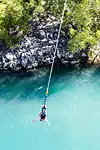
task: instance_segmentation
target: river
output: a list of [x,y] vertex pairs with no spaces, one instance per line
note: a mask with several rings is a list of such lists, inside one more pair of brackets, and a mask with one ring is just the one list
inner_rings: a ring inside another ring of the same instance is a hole
[[100,150],[100,70],[95,68],[88,68],[90,69],[74,70],[64,70],[62,69],[54,71],[52,78],[49,94],[47,105],[48,111],[48,119],[51,125],[50,128],[46,122],[42,123],[38,121],[33,123],[31,119],[36,119],[40,110],[41,104],[42,106],[46,86],[48,77],[48,74],[40,76],[36,75],[35,77],[32,73],[24,74],[13,74],[1,73],[0,76],[0,150],[61,150]]

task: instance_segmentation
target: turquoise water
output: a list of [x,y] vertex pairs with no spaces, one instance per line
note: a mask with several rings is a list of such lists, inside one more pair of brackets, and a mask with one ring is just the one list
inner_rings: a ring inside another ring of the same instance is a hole
[[22,74],[18,75],[19,74],[0,74],[0,150],[41,150],[39,149],[48,150],[100,150],[100,69],[90,68],[92,69],[86,69],[79,71],[75,71],[68,70],[64,71],[62,70],[54,72],[50,89],[50,93],[47,105],[48,105],[48,119],[52,127],[49,127],[47,123],[36,122],[34,123],[31,122],[32,119],[36,119],[40,110],[40,107],[43,101],[44,94],[47,81],[48,77],[47,75],[37,78],[35,75],[35,77],[31,74],[26,75]]

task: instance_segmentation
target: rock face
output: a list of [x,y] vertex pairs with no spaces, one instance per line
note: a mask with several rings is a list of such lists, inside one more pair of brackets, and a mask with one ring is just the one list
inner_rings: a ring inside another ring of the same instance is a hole
[[[34,20],[30,22],[30,29],[28,34],[24,36],[24,38],[19,42],[19,46],[15,47],[12,49],[4,49],[3,45],[0,42],[0,52],[1,50],[0,57],[0,69],[3,70],[11,70],[15,71],[32,69],[33,68],[37,68],[43,66],[47,66],[51,65],[53,58],[54,51],[58,33],[59,28],[59,24],[54,17],[50,16],[48,17],[50,18],[44,19],[45,21],[38,20]],[[67,42],[67,33],[62,30],[61,32],[56,55],[55,64],[61,64],[65,66],[68,66],[69,64],[74,66],[75,65],[80,62],[82,63],[87,62],[88,59],[86,54],[85,53],[85,52],[81,54],[77,53],[73,53],[67,52],[66,48]]]

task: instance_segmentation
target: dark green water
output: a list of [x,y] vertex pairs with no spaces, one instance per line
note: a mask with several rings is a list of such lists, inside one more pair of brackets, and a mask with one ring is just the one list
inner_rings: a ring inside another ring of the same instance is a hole
[[38,122],[34,123],[31,122],[32,119],[36,119],[39,112],[41,104],[42,104],[46,85],[48,77],[47,75],[40,77],[34,76],[31,74],[25,74],[27,75],[21,74],[0,74],[0,150],[41,150],[39,149],[48,150],[100,150],[100,69],[90,68],[92,69],[86,69],[78,71],[65,70],[55,71],[52,79],[48,101],[47,105],[48,107],[48,119],[52,127],[50,127],[45,123]]

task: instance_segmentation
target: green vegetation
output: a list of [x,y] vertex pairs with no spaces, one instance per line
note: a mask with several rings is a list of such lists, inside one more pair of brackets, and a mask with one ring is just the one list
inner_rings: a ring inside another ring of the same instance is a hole
[[[16,43],[21,36],[28,30],[28,21],[37,15],[38,12],[47,13],[45,12],[49,11],[59,20],[60,20],[61,14],[63,8],[64,2],[64,0],[8,0],[0,0],[0,38],[6,43],[11,46],[11,43]],[[93,48],[98,42],[100,38],[100,0],[67,0],[66,10],[64,16],[63,27],[67,26],[69,36],[68,45],[68,49],[71,51],[75,51],[78,49],[82,50],[88,48]]]
[[[78,49],[82,50],[89,47],[90,48],[92,48],[95,44],[96,46],[100,38],[100,0],[67,0],[67,2],[65,14],[63,25],[67,26],[69,34],[68,49],[72,51],[74,51]],[[49,8],[57,18],[60,18],[63,7],[64,0],[55,0],[51,2],[53,3],[49,3],[49,0],[48,0]]]
[[32,20],[33,15],[33,13],[35,17],[36,13],[41,12],[43,11],[43,7],[44,3],[42,1],[40,2],[33,0],[0,0],[0,39],[4,41],[8,46],[10,46],[18,41],[20,37],[24,34],[24,32],[28,31],[28,23],[31,18]]

